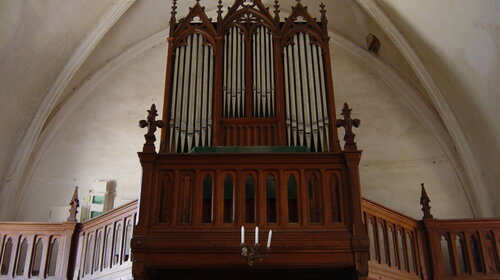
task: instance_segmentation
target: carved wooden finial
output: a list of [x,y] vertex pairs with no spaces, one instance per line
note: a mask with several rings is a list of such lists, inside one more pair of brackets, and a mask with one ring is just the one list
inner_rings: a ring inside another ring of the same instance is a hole
[[424,185],[424,183],[422,183],[421,186],[421,191],[420,204],[422,205],[422,209],[423,213],[424,214],[423,219],[433,219],[433,216],[430,211],[431,208],[429,203],[430,201],[430,200],[426,192]]
[[67,222],[77,222],[77,221],[76,217],[78,212],[77,208],[79,207],[78,190],[78,186],[76,186],[72,197],[69,203],[70,207],[71,206],[69,210],[70,214],[68,218],[67,217]]
[[344,117],[344,119],[337,119],[336,122],[336,127],[344,127],[345,131],[345,135],[343,139],[345,140],[344,150],[349,151],[356,151],[357,149],[356,143],[354,141],[355,135],[352,131],[352,127],[359,127],[360,123],[360,119],[351,119],[350,114],[352,110],[353,109],[350,109],[347,103],[344,103],[344,106],[342,110],[342,114]]
[[177,0],[173,0],[172,3],[171,13],[171,17],[170,22],[172,28],[176,21],[177,7]]
[[217,8],[219,9],[217,10],[218,18],[217,16],[218,22],[221,22],[222,20],[223,7],[222,0],[219,0],[218,3]]
[[274,20],[277,22],[279,22],[279,15],[280,11],[279,7],[280,8],[279,2],[280,1],[276,0],[274,2],[274,16],[275,14]]
[[324,3],[322,2],[320,5],[320,12],[322,17],[327,16],[325,15],[326,13],[325,7],[326,7]]
[[156,140],[155,133],[157,129],[157,127],[162,129],[163,125],[163,121],[159,120],[156,120],[157,115],[158,116],[155,104],[152,104],[151,109],[146,111],[148,111],[148,115],[147,120],[140,120],[139,123],[139,127],[143,128],[147,127],[148,129],[147,133],[144,136],[146,141],[143,147],[143,152],[155,152],[155,147],[154,143]]

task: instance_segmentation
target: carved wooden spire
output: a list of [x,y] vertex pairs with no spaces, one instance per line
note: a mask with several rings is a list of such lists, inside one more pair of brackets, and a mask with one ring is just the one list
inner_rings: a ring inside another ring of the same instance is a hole
[[163,125],[163,121],[159,120],[156,120],[157,115],[158,116],[155,104],[152,104],[151,109],[146,111],[148,111],[148,115],[147,120],[140,120],[138,125],[142,128],[148,127],[148,132],[144,135],[146,141],[143,147],[143,152],[155,152],[155,147],[154,143],[156,140],[155,133],[157,129],[157,127],[162,129]]
[[69,211],[70,213],[69,217],[67,218],[67,222],[77,222],[77,221],[76,217],[78,212],[77,208],[79,207],[78,190],[78,186],[76,186],[72,197],[69,203],[70,207]]
[[356,151],[357,149],[356,143],[354,141],[355,135],[352,131],[352,127],[359,127],[360,123],[360,119],[351,119],[350,112],[351,114],[352,109],[350,109],[347,103],[344,103],[344,106],[342,110],[342,114],[344,117],[344,119],[337,119],[336,122],[336,127],[344,127],[345,131],[345,135],[343,139],[345,140],[344,150],[349,151]]
[[279,20],[279,17],[280,9],[279,9],[280,7],[279,2],[280,1],[276,0],[274,2],[274,18],[275,22],[277,22],[279,23],[280,18]]
[[177,6],[177,0],[173,0],[172,2],[171,15],[170,23],[171,27],[172,28],[176,22]]
[[220,0],[218,1],[217,10],[218,8],[217,13],[218,15],[217,20],[219,23],[222,22],[223,17],[222,19],[223,7],[222,0]]
[[320,8],[321,18],[322,26],[323,30],[327,30],[327,26],[328,22],[326,15],[325,5],[323,2],[320,4]]
[[430,200],[426,192],[424,185],[424,183],[422,183],[421,186],[421,192],[420,203],[422,206],[423,215],[423,219],[433,219],[433,216],[430,211],[431,208],[429,203],[430,201]]

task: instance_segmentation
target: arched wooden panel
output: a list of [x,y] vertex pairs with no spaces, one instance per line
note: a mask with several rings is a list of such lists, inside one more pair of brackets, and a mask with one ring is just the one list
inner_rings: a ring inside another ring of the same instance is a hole
[[163,174],[160,180],[160,192],[159,215],[159,222],[162,223],[169,224],[171,221],[172,213],[172,209],[173,195],[174,195],[173,191],[174,181],[172,172],[168,172]]
[[202,208],[201,223],[213,223],[213,214],[214,192],[214,173],[207,173],[202,175],[203,180],[202,183]]
[[52,242],[50,246],[49,254],[48,265],[46,272],[46,273],[48,277],[57,275],[56,274],[56,270],[58,265],[57,258],[58,260],[59,250],[59,239],[55,238]]
[[111,248],[112,250],[113,236],[112,228],[108,226],[107,228],[106,226],[106,232],[104,242],[104,248],[103,265],[103,269],[109,268],[111,263],[111,259],[112,253]]
[[193,197],[194,186],[194,182],[196,182],[194,172],[190,171],[183,171],[180,175],[180,181],[178,185],[177,184],[178,190],[178,199],[177,197],[178,204],[178,208],[177,213],[178,211],[177,224],[191,224],[193,216],[193,203],[194,195]]
[[287,177],[287,196],[288,222],[291,223],[299,223],[299,197],[298,174],[296,173],[289,173]]
[[40,276],[42,272],[41,271],[41,266],[43,250],[44,245],[43,242],[42,238],[38,237],[35,243],[35,246],[32,255],[33,255],[30,274],[32,276]]
[[256,173],[244,173],[245,182],[244,203],[245,203],[244,216],[245,223],[256,223],[256,206],[257,198],[256,193],[257,187],[256,183],[258,179]]
[[100,270],[101,253],[102,243],[103,239],[102,230],[98,230],[96,236],[95,246],[93,262],[93,272],[96,272]]
[[451,249],[450,244],[450,242],[448,236],[442,235],[440,239],[441,254],[442,258],[444,273],[444,275],[450,275],[454,274],[454,272],[450,249]]

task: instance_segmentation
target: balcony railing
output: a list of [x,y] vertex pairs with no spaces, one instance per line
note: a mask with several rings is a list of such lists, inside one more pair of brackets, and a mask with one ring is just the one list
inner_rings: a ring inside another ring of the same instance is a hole
[[500,279],[500,219],[472,219],[450,220],[432,220],[424,220],[424,224],[428,234],[430,251],[434,270],[435,277],[439,279]]
[[[363,212],[364,220],[370,240],[369,279],[500,279],[500,219],[472,219],[450,220],[428,219],[418,221],[363,198]],[[137,201],[133,201],[82,224],[72,222],[60,223],[36,223],[4,222],[0,223],[0,279],[131,279],[131,268],[130,241],[136,218]]]
[[137,200],[106,213],[83,224],[79,224],[75,222],[55,223],[36,223],[4,222],[0,223],[0,279],[131,279],[131,266],[130,243],[135,222],[137,209]]
[[136,219],[137,201],[133,201],[85,223],[79,228],[78,235],[78,251],[76,261],[74,279],[114,279],[122,277],[125,279],[131,278],[131,265],[130,242],[132,236],[132,232]]
[[10,222],[2,222],[0,225],[0,279],[65,279],[68,269],[72,237],[75,230],[76,223],[32,223]]
[[369,269],[370,277],[374,279],[421,279],[421,274],[420,269],[421,263],[419,249],[421,246],[417,238],[419,225],[417,221],[366,199],[363,199],[363,207],[365,224],[370,241],[370,252]]

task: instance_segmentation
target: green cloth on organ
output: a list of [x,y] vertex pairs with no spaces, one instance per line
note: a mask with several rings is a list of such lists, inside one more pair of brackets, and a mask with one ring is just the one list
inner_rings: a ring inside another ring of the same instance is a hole
[[301,153],[310,152],[310,148],[303,146],[292,147],[286,146],[219,146],[215,147],[194,147],[189,153]]

